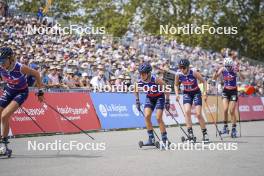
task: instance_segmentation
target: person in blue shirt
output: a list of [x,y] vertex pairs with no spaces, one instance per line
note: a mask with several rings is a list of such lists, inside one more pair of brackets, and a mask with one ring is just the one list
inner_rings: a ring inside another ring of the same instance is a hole
[[236,123],[237,121],[236,115],[235,113],[236,103],[238,100],[237,80],[237,77],[240,75],[241,78],[244,79],[244,77],[239,71],[237,72],[234,66],[234,63],[232,58],[228,57],[224,59],[224,67],[222,67],[214,73],[213,78],[215,81],[221,74],[224,82],[224,86],[222,94],[223,103],[224,111],[224,126],[222,131],[220,132],[223,134],[227,134],[229,133],[228,124],[228,109],[230,109],[230,113],[232,122],[232,126],[231,137],[233,138],[237,137]]
[[16,110],[24,103],[28,96],[29,91],[28,89],[27,76],[31,75],[35,77],[36,81],[36,84],[39,89],[37,93],[39,101],[43,101],[43,97],[44,93],[41,89],[42,88],[42,84],[39,72],[24,65],[16,61],[14,52],[11,48],[7,47],[2,47],[0,50],[0,75],[2,79],[6,84],[4,91],[0,99],[0,111],[2,127],[3,127],[1,136],[1,140],[2,146],[0,149],[0,155],[6,155],[10,156],[13,151],[7,148],[8,141],[9,123],[9,119]]
[[162,141],[165,145],[167,141],[168,141],[166,129],[165,125],[162,118],[164,107],[168,111],[170,107],[169,98],[169,91],[167,91],[165,83],[162,80],[151,74],[152,68],[150,64],[148,63],[144,63],[139,66],[138,70],[140,75],[140,78],[136,84],[136,89],[135,93],[136,97],[136,105],[138,110],[141,111],[141,106],[139,98],[139,93],[137,92],[144,92],[146,93],[146,97],[144,109],[145,120],[148,136],[149,138],[147,142],[142,145],[144,145],[148,146],[149,145],[155,145],[155,141],[151,119],[152,113],[156,107],[156,115],[157,119],[160,129],[161,133]]
[[208,136],[204,118],[203,117],[201,112],[202,110],[202,93],[198,85],[198,81],[202,82],[204,86],[204,90],[203,95],[206,102],[207,96],[206,89],[206,81],[202,78],[201,74],[193,69],[190,68],[190,63],[188,59],[181,59],[178,64],[179,70],[176,75],[175,78],[175,87],[176,101],[179,101],[180,97],[179,96],[179,87],[181,83],[183,86],[183,102],[185,113],[185,118],[188,134],[189,132],[189,140],[191,141],[195,141],[195,138],[193,133],[191,115],[191,109],[193,104],[194,104],[196,112],[196,116],[199,122],[202,131],[203,137],[203,141],[205,142],[209,142],[209,138]]

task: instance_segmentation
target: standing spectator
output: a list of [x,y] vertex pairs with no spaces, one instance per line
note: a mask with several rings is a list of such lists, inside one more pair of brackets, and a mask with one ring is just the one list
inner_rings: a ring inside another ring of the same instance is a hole
[[38,10],[37,15],[37,19],[41,21],[42,21],[43,17],[44,17],[43,12],[43,8],[41,6]]
[[0,16],[7,17],[8,11],[8,6],[4,1],[0,0]]

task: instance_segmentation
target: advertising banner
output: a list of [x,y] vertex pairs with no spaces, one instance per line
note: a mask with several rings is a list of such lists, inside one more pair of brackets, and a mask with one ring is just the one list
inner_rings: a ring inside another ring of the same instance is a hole
[[[30,118],[31,117],[43,128],[45,132],[53,133],[54,132],[76,132],[80,131],[75,127],[64,119],[57,113],[49,107],[44,103],[40,103],[32,91],[29,96],[25,103],[11,116],[10,121],[10,125],[13,135],[22,134],[26,134],[43,133],[33,122]],[[97,117],[90,98],[87,94],[83,93],[46,93],[45,98],[46,102],[66,117],[85,130],[99,129],[100,125],[99,121]],[[24,112],[26,110],[27,114]]]
[[[145,123],[144,119],[142,115],[137,109],[135,103],[135,96],[131,93],[90,93],[91,97],[93,101],[97,114],[100,120],[101,125],[103,129],[129,128],[144,127],[145,127]],[[143,93],[140,97],[140,98],[142,105],[141,109],[143,110],[143,105],[145,101],[145,96]],[[157,124],[156,120],[153,112],[152,121],[154,126],[158,125]]]
[[89,95],[88,95],[84,93],[79,93],[75,92],[77,93],[50,93],[46,95],[47,102],[59,112],[60,114],[56,112],[52,110],[53,112],[53,116],[58,122],[58,126],[60,130],[66,133],[69,132],[79,132],[80,130],[78,129],[70,123],[64,118],[59,114],[63,115],[84,130],[91,130],[98,129],[100,128],[100,124],[98,119],[96,115],[96,113]]

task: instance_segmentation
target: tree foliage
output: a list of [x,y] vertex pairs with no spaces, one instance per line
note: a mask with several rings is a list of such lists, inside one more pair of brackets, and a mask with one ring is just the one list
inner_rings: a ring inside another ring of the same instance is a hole
[[[137,11],[140,10],[141,12],[140,16],[142,21],[141,25],[145,32],[156,35],[160,35],[160,25],[179,26],[183,26],[187,24],[193,24],[198,26],[207,25],[214,27],[237,27],[238,31],[237,35],[227,35],[219,34],[209,35],[208,33],[202,34],[192,34],[188,35],[180,34],[168,34],[167,38],[174,38],[178,41],[191,46],[200,46],[207,49],[218,50],[225,47],[241,50],[242,54],[252,58],[260,59],[264,57],[264,0],[62,0],[58,1],[54,0],[52,5],[52,9],[49,15],[56,15],[66,20],[82,23],[86,24],[90,22],[95,26],[100,27],[105,27],[107,33],[120,37],[125,34],[133,20]],[[24,0],[20,8],[25,11],[36,12],[39,6],[45,4],[45,1],[29,0]],[[82,9],[83,13],[76,13]]]

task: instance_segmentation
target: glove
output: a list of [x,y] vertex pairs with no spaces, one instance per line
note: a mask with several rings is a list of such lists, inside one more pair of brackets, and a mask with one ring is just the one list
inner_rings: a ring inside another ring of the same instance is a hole
[[136,99],[136,106],[138,111],[140,112],[141,111],[141,107],[139,99]]
[[166,99],[165,104],[165,108],[168,112],[170,108],[170,103],[169,99]]
[[42,96],[44,96],[44,94],[43,90],[39,89],[38,92],[37,91],[35,95],[39,97]]

